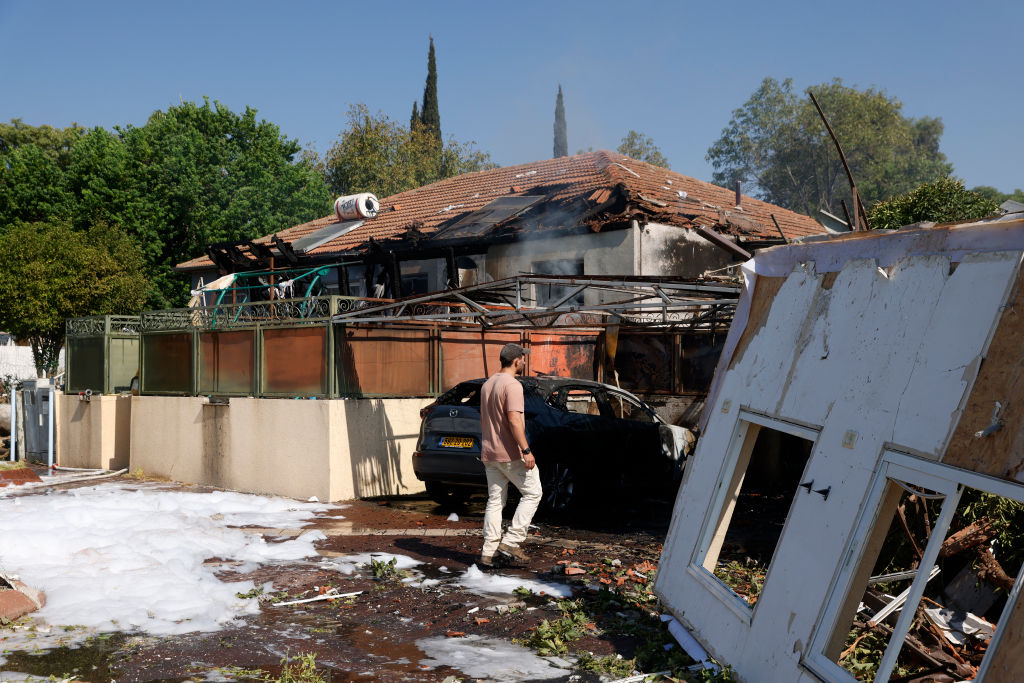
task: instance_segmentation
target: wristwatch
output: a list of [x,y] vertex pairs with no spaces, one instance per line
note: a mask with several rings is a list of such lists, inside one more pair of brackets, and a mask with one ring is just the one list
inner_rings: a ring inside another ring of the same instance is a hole
[[532,451],[530,447],[527,447],[521,451],[523,455],[527,455],[532,453]]

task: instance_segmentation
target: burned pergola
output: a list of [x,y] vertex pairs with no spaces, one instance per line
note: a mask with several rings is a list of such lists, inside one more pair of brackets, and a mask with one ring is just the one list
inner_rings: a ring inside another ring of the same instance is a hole
[[738,285],[716,281],[684,281],[661,277],[584,277],[528,274],[430,294],[375,304],[339,313],[331,319],[336,323],[435,322],[491,327],[601,327],[611,325],[624,325],[714,331],[728,328],[738,296]]

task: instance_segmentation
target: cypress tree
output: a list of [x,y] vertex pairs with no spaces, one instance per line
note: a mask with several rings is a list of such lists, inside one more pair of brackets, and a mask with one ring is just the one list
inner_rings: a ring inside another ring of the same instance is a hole
[[422,124],[422,122],[418,108],[418,102],[414,100],[409,127],[412,131],[417,125]]
[[555,110],[553,155],[555,158],[568,156],[567,129],[562,90],[559,84]]
[[429,129],[440,143],[442,139],[437,91],[437,76],[434,43],[431,35],[428,59],[428,72],[424,91],[421,118],[423,125]]

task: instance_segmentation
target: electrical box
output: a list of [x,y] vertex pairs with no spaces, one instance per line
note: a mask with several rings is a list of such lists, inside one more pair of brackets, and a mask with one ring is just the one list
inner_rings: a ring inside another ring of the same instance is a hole
[[48,463],[49,457],[49,432],[53,407],[51,403],[53,385],[51,379],[29,379],[22,381],[19,405],[23,417],[24,449],[25,459],[30,461]]

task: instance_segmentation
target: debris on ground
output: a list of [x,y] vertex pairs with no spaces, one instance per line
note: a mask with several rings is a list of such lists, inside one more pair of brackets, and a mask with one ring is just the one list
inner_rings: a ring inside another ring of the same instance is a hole
[[[331,679],[340,671],[384,681],[470,680],[476,671],[486,680],[563,679],[576,672],[586,677],[629,675],[672,642],[656,619],[657,604],[648,600],[663,532],[599,532],[540,524],[526,544],[531,559],[526,567],[482,571],[474,565],[479,553],[482,506],[459,509],[457,522],[431,502],[409,511],[385,501],[355,502],[340,507],[123,479],[111,483],[66,485],[0,499],[0,515],[15,515],[38,551],[53,552],[79,535],[67,552],[31,572],[68,578],[67,566],[80,562],[98,599],[88,604],[108,625],[84,626],[77,613],[47,608],[0,630],[0,679],[13,671],[46,677],[121,681],[162,679],[281,680],[302,670]],[[146,574],[161,571],[203,581],[202,592],[220,586],[234,610],[212,630],[202,630],[207,617],[180,611],[177,623],[165,609],[190,606],[170,583],[166,591]],[[565,617],[579,633],[560,654],[543,654],[522,644],[553,629],[567,632]],[[122,597],[147,614],[147,627],[132,626],[127,612],[118,617]],[[153,555],[154,563],[141,562],[138,573],[127,572],[130,549]],[[88,564],[103,560],[112,583],[106,583]],[[493,657],[512,663],[500,674],[494,674]],[[614,598],[601,590],[603,577],[616,589]],[[51,538],[47,535],[60,524],[70,527]],[[0,529],[0,548],[12,542]],[[48,525],[39,505],[50,506]],[[188,526],[196,537],[178,534]]]
[[11,486],[22,486],[31,483],[41,483],[42,481],[39,475],[22,461],[11,462],[7,461],[0,461],[0,488]]

